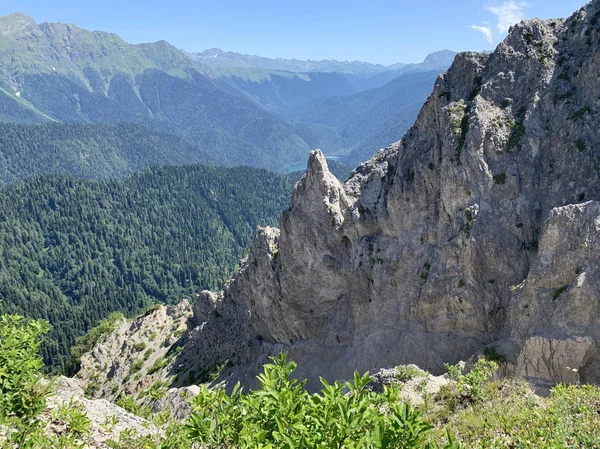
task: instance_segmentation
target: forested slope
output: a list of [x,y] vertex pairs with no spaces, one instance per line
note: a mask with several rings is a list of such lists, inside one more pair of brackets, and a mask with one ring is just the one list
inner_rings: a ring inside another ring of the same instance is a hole
[[114,34],[85,30],[73,25],[57,23],[37,23],[30,17],[18,13],[0,17],[0,120],[22,123],[38,123],[44,121],[58,121],[68,123],[136,123],[152,130],[176,135],[211,155],[222,157],[233,165],[248,165],[280,171],[304,161],[310,148],[295,132],[293,126],[261,108],[240,94],[233,95],[222,89],[213,70],[192,60],[182,52],[164,41],[148,44],[130,45]]
[[29,125],[6,123],[0,123],[0,187],[17,182],[33,175],[70,175],[75,177],[96,179],[121,177],[154,165],[168,164],[173,165],[181,165],[193,163],[215,164],[223,161],[201,151],[181,138],[168,134],[155,132],[141,126],[129,123],[115,124],[69,124],[56,122],[39,125]]
[[68,359],[69,349],[75,338],[113,311],[137,314],[153,303],[174,301],[207,288],[215,289],[227,278],[249,244],[257,225],[273,225],[277,223],[281,210],[288,206],[294,178],[277,176],[266,171],[247,168],[225,169],[195,166],[151,168],[120,181],[77,180],[70,177],[38,177],[0,190],[0,295],[2,312],[18,313],[33,318],[48,318],[53,327],[42,351],[45,362],[56,368],[64,367]]

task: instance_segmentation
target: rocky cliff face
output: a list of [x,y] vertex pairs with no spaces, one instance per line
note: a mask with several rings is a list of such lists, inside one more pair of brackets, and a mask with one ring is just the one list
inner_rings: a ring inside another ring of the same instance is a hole
[[198,300],[195,308],[196,318],[192,319],[193,309],[186,299],[175,306],[160,306],[131,322],[124,322],[97,344],[90,353],[84,355],[81,360],[81,367],[76,378],[82,382],[87,396],[95,398],[102,398],[114,401],[122,395],[136,397],[140,403],[147,403],[166,393],[166,382],[175,371],[174,359],[184,343],[188,329],[201,314],[199,309],[202,301]]
[[241,268],[218,296],[217,307],[202,317],[203,323],[192,331],[176,363],[203,371],[227,362],[234,367],[222,370],[221,380],[239,379],[249,382],[267,356],[285,349],[309,378],[348,378],[355,369],[362,371],[412,363],[436,373],[446,364],[467,358],[490,345],[507,358],[505,372],[556,381],[600,382],[598,345],[600,341],[600,240],[600,133],[598,129],[600,105],[600,1],[596,0],[565,21],[528,21],[515,26],[492,54],[460,53],[448,73],[439,77],[417,120],[404,138],[357,168],[343,185],[329,171],[324,157],[318,150],[311,154],[306,175],[295,188],[290,208],[283,215],[280,229],[260,229]]
[[54,416],[62,407],[75,408],[86,415],[89,420],[89,435],[80,435],[78,440],[79,446],[70,446],[91,449],[107,449],[115,446],[109,441],[117,441],[122,433],[138,437],[151,436],[156,438],[160,437],[163,431],[148,421],[128,412],[122,408],[111,403],[104,399],[91,400],[85,397],[84,392],[77,380],[63,377],[58,377],[53,383],[54,393],[48,398],[47,407],[41,414],[42,422],[46,423],[45,431],[48,435],[55,436],[64,435],[67,427],[60,415]]

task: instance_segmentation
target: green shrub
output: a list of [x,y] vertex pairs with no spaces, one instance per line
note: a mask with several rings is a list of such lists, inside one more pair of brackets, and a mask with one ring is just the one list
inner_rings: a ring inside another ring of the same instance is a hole
[[45,408],[45,399],[49,389],[41,384],[43,362],[37,353],[41,342],[41,338],[49,329],[49,325],[43,321],[29,321],[19,316],[13,315],[2,315],[0,319],[0,419],[11,417],[29,419],[39,414]]
[[484,393],[485,400],[477,402],[466,408],[458,410],[446,417],[443,428],[437,431],[437,437],[443,437],[444,429],[450,429],[460,442],[470,449],[494,449],[517,448],[538,449],[589,448],[600,447],[600,413],[600,388],[593,386],[580,387],[559,385],[553,389],[549,398],[538,397],[526,382],[513,380],[506,380],[501,382],[487,382]]
[[173,336],[176,338],[178,338],[182,336],[186,331],[186,329],[178,329],[173,332]]
[[305,381],[298,381],[289,377],[297,366],[292,361],[288,363],[286,354],[272,358],[273,363],[264,366],[264,373],[258,376],[261,388],[244,395],[238,383],[228,397],[223,389],[210,390],[204,385],[199,395],[192,401],[193,412],[186,423],[189,439],[205,448],[280,448],[284,449],[303,448],[362,448],[366,449],[385,448],[407,449],[433,447],[427,445],[426,438],[431,426],[423,420],[421,414],[408,405],[400,403],[400,390],[395,387],[387,388],[383,394],[375,393],[366,388],[371,379],[367,374],[361,376],[355,373],[353,382],[330,384],[321,378],[323,388],[320,394],[311,395],[304,388]]
[[156,360],[152,367],[148,370],[148,375],[151,375],[163,369],[168,365],[169,361],[168,359],[164,358]]
[[143,342],[138,342],[133,345],[133,349],[138,352],[140,352],[142,351],[146,348],[146,344]]
[[84,335],[77,338],[74,345],[71,350],[71,361],[68,371],[73,374],[79,370],[81,358],[85,353],[90,351],[104,336],[114,331],[117,326],[125,320],[124,314],[117,312],[113,312],[106,318],[100,321],[96,327],[92,328]]
[[564,285],[554,291],[552,298],[553,301],[559,298],[563,292],[564,293],[568,288],[568,285]]
[[501,173],[499,174],[493,175],[493,179],[496,184],[501,185],[505,184],[506,180],[506,175],[505,173]]
[[98,382],[97,378],[92,378],[87,384],[84,392],[84,396],[87,398],[93,398],[100,388],[99,382]]
[[52,415],[53,420],[58,422],[64,424],[69,432],[79,437],[89,435],[91,431],[91,421],[86,414],[83,405],[71,398],[69,402],[61,404],[59,407],[53,410]]
[[[84,415],[79,408],[67,413],[66,432],[56,436],[45,434],[45,424],[40,413],[46,408],[46,399],[50,392],[50,384],[43,381],[41,370],[44,364],[38,354],[42,336],[50,330],[46,321],[32,321],[16,315],[1,315],[0,323],[0,447],[8,449],[16,448],[23,449],[56,448],[79,448],[84,446],[76,440],[86,432]],[[57,409],[65,413],[65,407]]]
[[142,369],[144,363],[143,360],[139,359],[137,359],[131,363],[130,368],[129,375],[136,373]]
[[426,377],[430,374],[426,371],[422,370],[415,365],[400,365],[396,367],[397,375],[396,377],[402,382],[406,382],[415,378],[422,377]]
[[507,359],[505,358],[507,357],[502,354],[498,353],[498,352],[495,346],[488,346],[483,349],[482,354],[487,360],[495,362],[499,364],[504,363],[505,363]]
[[150,416],[151,412],[150,408],[146,406],[141,406],[137,403],[133,397],[129,396],[120,396],[115,402],[118,406],[122,408],[128,412],[136,415],[146,419]]
[[456,381],[460,378],[461,374],[461,368],[459,365],[455,365],[445,364],[444,366],[450,379]]
[[457,383],[457,390],[463,398],[472,401],[480,399],[483,386],[487,380],[491,377],[498,367],[496,361],[489,360],[483,357],[476,362],[466,375],[462,375],[460,365],[454,365],[444,364],[449,378]]
[[587,113],[591,112],[590,106],[586,106],[571,114],[567,119],[570,120],[577,120],[583,118]]

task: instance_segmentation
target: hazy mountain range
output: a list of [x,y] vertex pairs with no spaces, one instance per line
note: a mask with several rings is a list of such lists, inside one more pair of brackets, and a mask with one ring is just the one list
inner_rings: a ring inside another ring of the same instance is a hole
[[[181,160],[229,165],[247,165],[282,172],[305,163],[308,151],[319,146],[326,154],[347,155],[354,152],[351,162],[372,155],[380,146],[399,139],[413,120],[431,88],[436,75],[449,66],[454,54],[448,50],[432,54],[419,64],[397,64],[389,66],[357,62],[279,60],[214,51],[192,54],[181,51],[164,41],[148,44],[130,45],[117,35],[98,31],[89,32],[74,25],[57,23],[37,23],[26,14],[16,13],[0,18],[0,121],[28,124],[52,122],[77,124],[133,123],[152,130],[158,140],[166,133],[180,138],[186,144],[172,153],[178,156],[171,161],[162,143],[131,150],[144,156],[131,165],[137,169],[157,161],[178,164]],[[77,134],[78,148],[85,148],[85,134],[70,128],[68,132]],[[383,104],[394,105],[383,114],[377,113]],[[372,145],[363,143],[378,135],[384,136]],[[117,133],[126,128],[111,128],[111,133]],[[27,160],[18,163],[23,167],[27,167]],[[12,153],[11,158],[19,157],[20,153]]]
[[402,74],[415,72],[442,71],[448,68],[457,54],[449,49],[429,54],[422,63],[396,63],[388,66],[359,61],[315,60],[306,60],[275,58],[267,58],[255,55],[247,55],[214,48],[196,53],[189,53],[191,58],[203,64],[219,70],[247,68],[260,68],[272,71],[283,71],[299,73],[307,73],[311,72],[340,74],[349,81],[358,91],[381,86]]

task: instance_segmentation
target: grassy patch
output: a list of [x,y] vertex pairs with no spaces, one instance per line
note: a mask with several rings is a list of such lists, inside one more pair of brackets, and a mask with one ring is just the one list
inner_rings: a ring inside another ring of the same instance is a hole
[[484,386],[481,400],[466,408],[452,410],[447,403],[445,408],[436,410],[437,425],[433,435],[442,438],[449,431],[466,448],[472,449],[537,448],[587,448],[600,447],[600,413],[600,391],[598,387],[587,386],[581,387],[560,385],[554,388],[549,399],[536,396],[529,385],[525,381],[511,380],[489,382]]
[[553,294],[552,299],[553,301],[557,299],[568,289],[568,285],[565,285],[555,290]]
[[422,377],[426,377],[430,374],[428,372],[421,369],[415,365],[400,365],[396,367],[397,375],[397,379],[402,382],[406,382],[415,378]]

